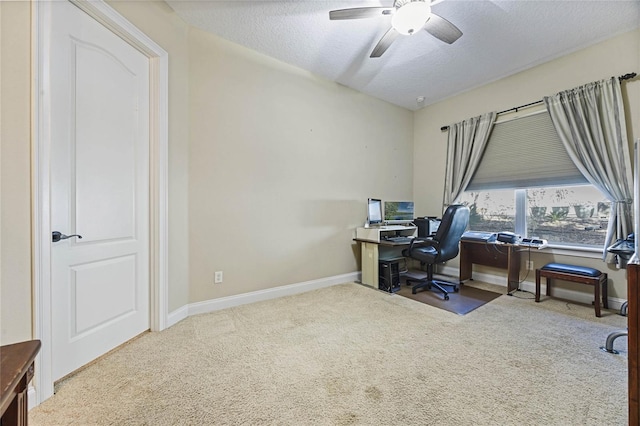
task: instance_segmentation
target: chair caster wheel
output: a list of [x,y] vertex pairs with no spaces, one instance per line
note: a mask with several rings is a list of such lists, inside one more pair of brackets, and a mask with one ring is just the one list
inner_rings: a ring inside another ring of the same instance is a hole
[[454,292],[457,292],[455,293],[459,292],[459,288],[458,287],[454,287]]
[[449,296],[448,295],[444,295],[444,300],[449,300]]

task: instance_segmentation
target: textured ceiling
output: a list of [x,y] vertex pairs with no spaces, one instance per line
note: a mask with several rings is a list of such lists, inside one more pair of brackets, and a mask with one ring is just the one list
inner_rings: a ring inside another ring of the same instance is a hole
[[[233,1],[203,0],[197,1],[165,0],[189,24],[254,50],[388,102],[413,110],[515,73],[639,27],[640,23],[640,1],[531,0],[527,1],[441,0],[434,2],[432,11],[452,22],[463,32],[463,36],[450,46],[422,30],[411,36],[400,36],[381,58],[369,59],[370,52],[390,26],[390,17],[386,16],[366,19],[329,21],[329,10],[356,7],[391,7],[394,0],[353,0],[331,1],[327,0]],[[424,97],[424,102],[418,102],[417,97]]]

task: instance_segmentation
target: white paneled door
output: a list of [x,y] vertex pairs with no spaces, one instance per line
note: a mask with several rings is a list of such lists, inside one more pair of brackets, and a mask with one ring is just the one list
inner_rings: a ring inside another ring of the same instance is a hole
[[52,369],[53,381],[63,377],[149,328],[149,61],[147,57],[70,2],[54,2],[51,12],[52,35],[49,60],[50,72],[49,88],[51,100],[51,229],[67,236],[78,234],[83,238],[73,236],[51,244],[52,299]]

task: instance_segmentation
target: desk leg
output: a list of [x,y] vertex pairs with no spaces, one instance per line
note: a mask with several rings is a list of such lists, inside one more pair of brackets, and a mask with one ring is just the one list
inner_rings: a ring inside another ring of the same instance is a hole
[[361,242],[361,250],[362,276],[361,281],[362,283],[378,289],[379,264],[379,253],[378,244],[375,243]]
[[470,257],[468,251],[470,249],[467,244],[461,241],[460,252],[459,277],[460,284],[461,282],[462,284],[465,280],[472,279],[472,265]]
[[517,246],[509,246],[508,267],[508,292],[511,293],[519,288],[520,262],[520,253]]

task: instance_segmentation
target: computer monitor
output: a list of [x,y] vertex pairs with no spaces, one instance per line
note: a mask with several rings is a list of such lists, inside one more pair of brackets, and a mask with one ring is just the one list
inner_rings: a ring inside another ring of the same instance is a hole
[[413,222],[414,216],[414,202],[406,201],[386,201],[384,204],[384,221],[388,224],[400,224]]
[[367,215],[367,223],[370,225],[381,225],[383,222],[383,216],[382,201],[379,199],[368,198]]

